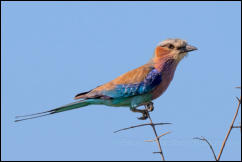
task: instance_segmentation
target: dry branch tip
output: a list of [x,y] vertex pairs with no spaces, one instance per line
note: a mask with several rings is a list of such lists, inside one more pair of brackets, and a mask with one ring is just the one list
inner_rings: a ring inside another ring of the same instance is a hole
[[218,161],[214,150],[212,146],[209,142],[205,137],[201,136],[202,137],[195,137],[192,139],[197,139],[203,141],[205,141],[209,146],[213,154],[215,161]]

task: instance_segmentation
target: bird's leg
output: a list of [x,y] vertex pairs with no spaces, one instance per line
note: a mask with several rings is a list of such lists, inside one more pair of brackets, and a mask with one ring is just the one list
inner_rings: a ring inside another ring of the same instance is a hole
[[138,118],[140,120],[146,120],[148,117],[148,111],[146,110],[142,110],[136,108],[136,107],[132,107],[129,109],[133,112],[137,112],[142,113],[143,116]]
[[145,109],[149,112],[152,112],[154,109],[153,102],[150,102],[145,105]]

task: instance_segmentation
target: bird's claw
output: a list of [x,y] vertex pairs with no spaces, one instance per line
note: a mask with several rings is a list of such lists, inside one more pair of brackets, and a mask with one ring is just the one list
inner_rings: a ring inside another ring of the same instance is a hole
[[148,117],[148,113],[153,111],[154,109],[153,102],[149,102],[149,103],[145,105],[145,110],[142,110],[142,115],[144,116],[137,118],[140,120],[146,120]]
[[137,118],[140,120],[146,120],[148,117],[148,113],[149,112],[146,111],[142,112],[142,114],[144,116]]
[[153,102],[149,102],[146,106],[145,104],[145,108],[148,112],[152,112],[154,109]]

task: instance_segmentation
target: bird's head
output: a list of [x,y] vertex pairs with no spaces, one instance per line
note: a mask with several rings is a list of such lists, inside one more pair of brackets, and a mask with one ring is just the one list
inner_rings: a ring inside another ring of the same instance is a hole
[[197,48],[188,44],[185,40],[177,39],[168,39],[161,42],[159,43],[155,50],[154,57],[153,59],[158,60],[165,58],[170,58],[174,59],[178,62],[184,58],[188,53],[189,52],[196,50],[197,50]]

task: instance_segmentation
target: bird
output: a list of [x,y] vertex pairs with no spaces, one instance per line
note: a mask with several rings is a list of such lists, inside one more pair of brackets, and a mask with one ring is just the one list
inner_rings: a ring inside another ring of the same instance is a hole
[[[154,106],[152,101],[156,99],[162,95],[166,90],[173,79],[177,66],[179,63],[188,53],[198,49],[194,46],[188,44],[186,40],[175,38],[170,38],[158,43],[155,49],[152,58],[145,64],[124,74],[121,75],[113,80],[88,91],[77,94],[74,99],[78,101],[53,109],[46,111],[29,115],[17,116],[15,122],[31,119],[66,111],[79,108],[85,107],[91,105],[103,105],[115,107],[128,107],[133,112],[137,112],[143,115],[137,119],[144,120],[148,118],[147,110],[149,112],[154,111]],[[145,109],[139,109],[137,108],[144,105]]]

